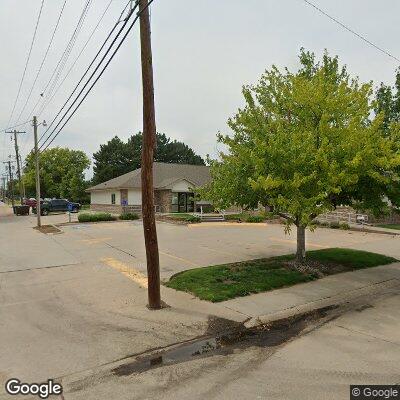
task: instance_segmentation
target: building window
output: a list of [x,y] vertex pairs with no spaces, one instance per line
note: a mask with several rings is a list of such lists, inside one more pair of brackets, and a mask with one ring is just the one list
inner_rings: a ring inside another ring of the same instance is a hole
[[111,204],[114,205],[116,204],[116,197],[115,193],[112,193],[111,196]]

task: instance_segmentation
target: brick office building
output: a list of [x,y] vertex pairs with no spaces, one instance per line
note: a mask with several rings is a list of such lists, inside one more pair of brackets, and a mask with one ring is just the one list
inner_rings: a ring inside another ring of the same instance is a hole
[[[155,162],[153,174],[154,180],[154,191],[155,203],[157,211],[162,213],[175,212],[191,212],[196,211],[196,204],[194,197],[193,188],[200,187],[208,183],[211,179],[209,167],[194,165],[161,163]],[[132,211],[140,212],[141,208],[141,170],[138,169],[131,172],[89,188],[87,191],[91,194],[91,209],[97,211],[105,211],[113,213],[121,213],[124,209]]]

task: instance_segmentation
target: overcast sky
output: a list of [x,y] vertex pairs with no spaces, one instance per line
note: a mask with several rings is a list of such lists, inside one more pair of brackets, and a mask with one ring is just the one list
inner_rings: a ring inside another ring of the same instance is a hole
[[[242,105],[241,86],[256,82],[265,69],[274,64],[295,69],[298,64],[297,54],[302,46],[320,56],[326,47],[331,54],[337,54],[353,75],[358,75],[361,80],[393,84],[397,62],[373,48],[334,23],[301,0],[155,0],[151,8],[152,20],[157,130],[186,143],[202,156],[208,154],[215,155],[217,150],[215,136],[218,131],[227,132],[226,120]],[[125,140],[142,127],[140,61],[138,29],[135,28],[98,84],[54,144],[84,150],[89,156],[115,135]],[[7,126],[30,45],[41,0],[0,0],[0,41],[2,60],[0,67],[0,130]],[[399,27],[400,4],[398,0],[373,1],[369,0],[312,0],[320,7],[395,56],[400,58]],[[127,0],[114,0],[92,40],[54,99],[45,110],[41,118],[51,121],[72,90],[108,33]],[[58,31],[21,122],[25,121],[48,81],[76,25],[84,4],[85,0],[68,0]],[[42,60],[58,15],[64,0],[45,0],[40,24],[18,103],[11,124],[15,124]],[[110,0],[93,0],[87,17],[61,77],[67,72]],[[33,145],[32,127],[27,125],[20,128],[27,131],[20,139],[23,157]],[[0,161],[5,160],[12,150],[12,143],[8,135],[0,133]]]

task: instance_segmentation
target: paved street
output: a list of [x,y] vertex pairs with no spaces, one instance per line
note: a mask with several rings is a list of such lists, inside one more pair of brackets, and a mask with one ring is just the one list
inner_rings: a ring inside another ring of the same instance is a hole
[[[0,206],[0,341],[0,375],[2,382],[13,376],[29,382],[45,380],[52,376],[62,381],[66,389],[65,399],[214,398],[275,398],[296,399],[297,384],[304,399],[316,390],[321,392],[314,398],[342,399],[350,382],[396,383],[400,344],[398,287],[393,285],[374,297],[366,300],[371,307],[362,311],[351,311],[305,335],[274,347],[250,346],[236,349],[230,354],[191,360],[145,372],[139,375],[117,376],[110,372],[112,367],[136,355],[179,343],[232,326],[248,317],[239,307],[229,303],[211,304],[195,299],[190,295],[163,288],[163,299],[170,307],[151,313],[146,307],[146,274],[141,221],[60,226],[60,234],[47,235],[34,231],[35,217],[12,217]],[[280,225],[206,224],[187,226],[158,223],[162,278],[167,279],[176,272],[195,267],[293,252],[295,247],[294,235],[285,236]],[[396,236],[320,229],[308,235],[308,248],[349,247],[379,252],[400,258],[400,238]],[[44,223],[66,222],[64,214],[45,217]],[[382,270],[382,276],[391,276],[390,268],[398,274],[398,268],[389,266]],[[350,284],[367,279],[357,275]],[[0,398],[9,398],[1,387]],[[325,380],[328,386],[326,392],[321,385]],[[243,299],[251,302],[252,296]]]
[[204,399],[217,400],[246,399],[307,400],[312,399],[331,400],[349,400],[349,384],[400,384],[400,297],[398,289],[378,299],[370,298],[367,305],[309,331],[281,345],[261,346],[254,345],[244,349],[239,347],[230,354],[215,355],[155,369],[141,373],[134,373],[121,377],[113,375],[111,368],[102,371],[99,378],[91,380],[85,379],[81,376],[74,376],[68,384],[76,390],[66,399],[97,399],[101,398],[130,399]]

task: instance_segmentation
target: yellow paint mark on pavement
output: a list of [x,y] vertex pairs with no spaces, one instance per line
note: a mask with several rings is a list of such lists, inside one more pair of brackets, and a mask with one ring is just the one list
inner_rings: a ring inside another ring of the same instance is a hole
[[135,282],[140,286],[144,288],[148,288],[148,281],[147,277],[141,272],[113,258],[102,258],[101,261],[120,272],[124,275]]
[[199,265],[194,263],[191,261],[174,255],[161,251],[159,251],[159,253],[172,258],[175,259],[182,261],[185,263],[190,264],[190,265],[198,267]]

